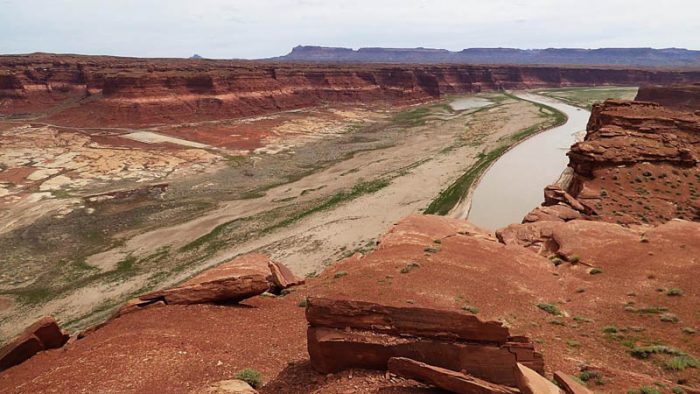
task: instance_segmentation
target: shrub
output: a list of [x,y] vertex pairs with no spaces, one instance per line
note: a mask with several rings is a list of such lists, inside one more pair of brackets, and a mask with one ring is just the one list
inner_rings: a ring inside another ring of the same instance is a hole
[[619,330],[614,326],[607,326],[603,328],[603,332],[612,334],[613,333],[617,333]]
[[579,348],[581,347],[581,343],[579,341],[571,340],[567,340],[567,346],[568,346],[572,348]]
[[304,297],[298,302],[298,306],[301,307],[306,308],[308,305],[308,297]]
[[681,351],[674,348],[662,345],[650,345],[652,346],[635,347],[629,352],[633,357],[641,359],[647,359],[650,355],[655,354],[666,354],[674,356],[681,356],[686,354]]
[[254,388],[258,388],[262,382],[262,377],[261,373],[254,369],[250,368],[246,368],[236,373],[234,377],[237,379],[244,381]]
[[592,268],[589,272],[590,276],[591,275],[601,274],[603,272],[602,269],[598,268]]
[[684,327],[680,330],[685,334],[692,335],[696,333],[696,330],[690,327]]
[[473,314],[475,314],[479,313],[479,309],[476,307],[469,305],[464,305],[463,304],[462,309],[469,312]]
[[337,279],[346,276],[348,273],[345,271],[339,271],[334,274],[334,278]]
[[686,391],[681,388],[676,386],[672,388],[672,393],[677,394],[686,394]]
[[435,247],[429,246],[428,246],[424,248],[424,252],[429,253],[437,253],[439,250],[440,249]]
[[578,263],[580,261],[580,257],[577,255],[573,255],[569,257],[569,262],[573,263],[574,264]]
[[681,289],[677,288],[672,288],[668,290],[667,290],[666,294],[668,295],[666,296],[681,296],[683,295],[683,291]]
[[537,305],[538,308],[550,314],[555,315],[561,315],[561,313],[556,306],[555,306],[551,304],[541,303]]
[[670,313],[665,313],[660,316],[660,320],[663,322],[677,323],[679,321],[678,317],[674,314]]
[[686,355],[679,355],[681,356],[676,356],[666,361],[663,367],[668,370],[682,371],[688,368],[697,368],[699,364],[698,365],[698,360],[690,356]]
[[600,371],[592,370],[586,370],[582,372],[581,373],[579,377],[581,381],[586,382],[593,380],[603,379],[602,378],[602,374]]

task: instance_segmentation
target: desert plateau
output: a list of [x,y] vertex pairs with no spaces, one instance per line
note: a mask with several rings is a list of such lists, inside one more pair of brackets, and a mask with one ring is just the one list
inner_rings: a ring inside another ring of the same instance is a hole
[[[352,17],[358,11],[341,6],[347,17],[327,4],[278,2],[286,12],[271,16],[269,3],[239,5],[227,23],[242,23],[260,34],[227,57],[176,57],[167,52],[193,41],[214,53],[231,48],[212,39],[221,13],[228,15],[234,8],[206,0],[194,11],[176,0],[161,14],[145,2],[143,12],[154,26],[146,28],[126,3],[100,6],[81,2],[80,16],[122,13],[135,32],[149,38],[168,17],[192,21],[201,31],[186,40],[173,26],[163,27],[162,52],[148,52],[149,42],[132,39],[125,53],[122,38],[111,36],[93,52],[120,55],[86,55],[94,39],[64,41],[27,31],[7,19],[12,44],[0,44],[0,393],[147,393],[222,394],[333,393],[582,394],[589,393],[700,394],[700,51],[690,49],[605,46],[597,49],[509,47],[447,48],[357,46],[353,40],[328,41],[333,45],[295,45],[286,56],[266,49],[304,34],[330,32],[325,22],[304,24],[319,12],[349,30],[336,37],[366,37],[358,28],[378,17],[404,34],[399,42],[414,43],[407,21],[423,12],[425,40],[444,33],[428,21],[434,12],[408,1],[391,20],[384,2],[376,2],[376,16]],[[473,27],[503,38],[530,22],[484,20]],[[450,3],[455,11],[434,20],[459,32],[469,18],[464,4]],[[295,26],[286,37],[257,29],[262,20]],[[0,5],[16,11],[16,19],[34,26],[25,4],[11,0]],[[631,44],[656,40],[630,27],[623,31]],[[57,37],[77,37],[67,25],[53,31],[54,21],[40,19]],[[476,15],[502,16],[491,6],[470,2]],[[613,20],[626,21],[614,5],[599,3]],[[628,15],[668,11],[645,3]],[[656,22],[690,23],[685,15],[674,15]],[[66,1],[48,7],[58,16],[70,8]],[[584,33],[547,18],[573,37]],[[96,26],[93,22],[65,17],[77,26]],[[105,33],[114,23],[104,20]]]

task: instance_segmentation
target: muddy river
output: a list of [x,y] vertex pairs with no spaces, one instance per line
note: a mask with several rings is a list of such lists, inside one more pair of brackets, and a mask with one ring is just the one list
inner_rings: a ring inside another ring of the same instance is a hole
[[481,227],[493,230],[515,223],[520,223],[527,213],[542,203],[544,187],[555,182],[569,163],[566,153],[571,145],[576,141],[578,133],[584,131],[590,115],[589,111],[569,105],[553,99],[529,93],[517,93],[517,97],[554,107],[568,116],[568,121],[563,125],[543,132],[520,143],[497,160],[485,173],[473,193],[470,207],[458,215]]

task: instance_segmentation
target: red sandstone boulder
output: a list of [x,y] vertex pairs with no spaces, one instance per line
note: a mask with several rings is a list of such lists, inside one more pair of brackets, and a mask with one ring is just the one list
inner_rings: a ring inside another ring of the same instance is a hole
[[62,331],[53,317],[44,317],[25,329],[25,331],[12,341],[0,348],[0,371],[1,371],[24,362],[40,351],[61,347],[69,340],[69,335]]
[[331,327],[341,329],[348,327],[392,334],[411,335],[432,338],[445,338],[502,344],[508,341],[509,334],[507,329],[500,322],[492,321],[482,322],[476,315],[451,311],[412,307],[393,307],[367,302],[312,297],[308,299],[308,305],[306,311],[306,317],[311,326]]
[[272,275],[272,281],[275,286],[280,289],[285,289],[294,286],[299,285],[304,283],[304,280],[298,277],[288,268],[284,265],[280,263],[272,261],[269,261],[268,264],[269,269]]
[[404,357],[454,371],[461,371],[480,379],[503,385],[515,385],[514,367],[518,361],[540,371],[544,371],[543,357],[534,350],[534,346],[526,338],[520,337],[515,341],[511,341],[507,330],[497,322],[483,322],[474,316],[455,312],[422,308],[394,307],[365,302],[311,298],[308,303],[306,316],[310,326],[307,332],[307,343],[312,367],[320,373],[331,373],[353,368],[386,370],[390,359],[394,357]]
[[523,223],[527,223],[543,221],[568,221],[582,218],[581,213],[567,205],[560,203],[559,204],[550,206],[542,206],[536,208],[527,214],[523,220]]
[[192,304],[218,302],[237,302],[261,294],[270,288],[270,271],[268,267],[269,257],[261,254],[251,254],[238,257],[229,262],[203,272],[177,287],[145,294],[139,297],[142,301],[162,300],[167,304]]
[[584,206],[572,196],[557,185],[547,185],[544,191],[544,195],[545,201],[543,205],[548,206],[557,205],[560,203],[570,206],[574,210],[582,212],[586,209]]
[[554,373],[554,379],[564,390],[568,394],[593,394],[593,392],[586,387],[576,381],[572,377],[562,372],[558,371]]
[[517,381],[517,386],[523,394],[563,394],[564,392],[544,377],[533,370],[519,363],[515,368],[515,374]]
[[389,371],[397,375],[429,384],[457,394],[513,394],[519,392],[515,389],[501,385],[497,385],[462,373],[430,365],[410,359],[397,357],[399,358],[391,358],[388,363],[388,367]]

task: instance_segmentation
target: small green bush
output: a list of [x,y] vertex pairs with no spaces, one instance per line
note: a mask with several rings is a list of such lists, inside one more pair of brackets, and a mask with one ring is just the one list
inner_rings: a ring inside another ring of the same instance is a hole
[[664,364],[664,368],[668,370],[682,371],[688,368],[698,368],[698,360],[690,356],[686,355],[679,355],[681,356],[676,356],[668,360]]
[[696,330],[690,327],[684,327],[680,330],[685,334],[692,335],[696,333]]
[[339,271],[335,273],[333,277],[336,279],[346,276],[348,273],[345,271]]
[[668,290],[667,290],[666,294],[668,295],[666,296],[681,296],[683,295],[683,291],[681,289],[677,288],[672,288]]
[[545,303],[541,303],[537,305],[538,308],[550,314],[555,315],[561,315],[561,313],[555,305]]
[[603,270],[599,268],[592,268],[589,272],[590,275],[594,275],[603,273]]
[[462,309],[469,312],[473,314],[477,314],[479,313],[479,309],[476,307],[469,305],[464,305],[463,304]]
[[603,328],[603,332],[613,334],[611,333],[616,333],[619,331],[617,327],[613,326],[607,326]]
[[234,377],[237,379],[244,381],[254,388],[258,388],[262,382],[262,376],[260,372],[254,369],[250,368],[246,368],[236,373]]
[[650,345],[652,346],[635,347],[629,352],[633,357],[641,359],[647,359],[653,354],[665,354],[675,356],[682,356],[686,354],[681,351],[674,348],[662,345]]
[[660,316],[660,320],[663,322],[677,323],[679,321],[678,317],[674,314],[670,313],[665,313]]
[[304,297],[298,302],[298,306],[301,307],[306,308],[308,305],[308,297]]

